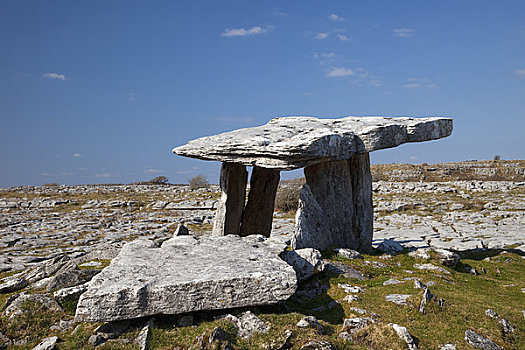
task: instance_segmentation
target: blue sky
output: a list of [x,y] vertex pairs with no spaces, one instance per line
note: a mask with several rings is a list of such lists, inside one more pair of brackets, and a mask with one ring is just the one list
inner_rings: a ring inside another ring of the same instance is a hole
[[[174,183],[186,183],[188,178],[201,173],[216,184],[220,164],[182,158],[171,153],[172,148],[195,138],[244,127],[262,125],[275,116],[310,115],[326,118],[351,115],[420,116],[453,116],[455,128],[452,137],[427,143],[409,144],[371,154],[373,163],[409,162],[413,163],[491,159],[497,154],[504,159],[524,159],[525,151],[525,1],[143,1],[20,1],[0,1],[0,187],[56,182],[60,184],[132,182],[165,175]],[[300,176],[296,171],[283,177]]]

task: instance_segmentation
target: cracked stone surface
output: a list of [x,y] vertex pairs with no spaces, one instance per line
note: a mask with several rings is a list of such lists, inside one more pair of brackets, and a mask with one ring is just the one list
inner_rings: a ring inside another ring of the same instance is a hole
[[327,161],[350,159],[352,155],[393,147],[409,142],[418,142],[439,139],[450,135],[453,127],[451,118],[397,118],[375,117],[349,117],[334,119],[322,119],[304,116],[274,118],[265,125],[237,130],[194,140],[173,149],[174,153],[183,156],[201,159],[237,163],[245,165],[285,170],[296,169]]
[[278,256],[286,246],[274,241],[265,240],[260,236],[251,236],[243,238],[235,235],[229,235],[221,237],[208,235],[197,238],[189,236],[176,236],[164,242],[160,247],[150,240],[139,239],[125,245],[109,267],[93,278],[87,290],[79,300],[76,313],[76,319],[86,321],[109,321],[129,319],[159,314],[178,314],[202,310],[225,309],[246,306],[272,304],[290,297],[296,291],[297,283],[295,270]]

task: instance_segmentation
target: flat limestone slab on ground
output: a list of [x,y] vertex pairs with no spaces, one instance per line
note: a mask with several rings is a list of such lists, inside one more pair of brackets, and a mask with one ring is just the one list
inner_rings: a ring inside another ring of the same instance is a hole
[[293,268],[277,256],[286,246],[273,240],[266,240],[260,236],[241,237],[234,235],[225,236],[204,236],[197,238],[190,236],[176,236],[164,242],[160,247],[150,240],[139,239],[125,245],[112,263],[93,279],[87,291],[81,297],[77,306],[76,319],[80,321],[109,321],[129,319],[158,314],[176,314],[203,310],[222,309],[246,306],[272,304],[286,299],[295,293],[297,285],[296,273]]

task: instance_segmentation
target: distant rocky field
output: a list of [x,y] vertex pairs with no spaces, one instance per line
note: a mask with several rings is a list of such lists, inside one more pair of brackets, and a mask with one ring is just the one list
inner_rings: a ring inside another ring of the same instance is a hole
[[[0,303],[3,307],[0,319],[0,348],[33,349],[45,338],[50,338],[38,349],[90,349],[96,345],[101,349],[188,349],[473,349],[525,349],[525,161],[497,161],[410,165],[377,165],[372,167],[374,203],[374,253],[356,258],[347,252],[330,250],[321,252],[326,267],[324,271],[301,283],[298,292],[287,301],[271,306],[170,316],[166,315],[117,324],[77,323],[73,320],[77,301],[86,283],[116,256],[126,241],[147,237],[159,243],[172,236],[179,224],[184,224],[194,236],[209,234],[220,192],[216,184],[195,190],[183,185],[113,185],[18,187],[0,189]],[[275,212],[272,235],[286,242],[294,228],[294,212]],[[229,318],[216,318],[227,313],[242,318],[246,310],[261,322],[251,334]],[[284,182],[280,189],[299,185],[299,180]]]

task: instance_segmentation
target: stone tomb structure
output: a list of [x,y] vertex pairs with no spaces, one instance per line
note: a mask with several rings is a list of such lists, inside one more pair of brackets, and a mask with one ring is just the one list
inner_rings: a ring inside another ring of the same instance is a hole
[[[271,232],[274,204],[281,171],[304,168],[306,183],[301,190],[295,230],[291,247],[295,249],[308,247],[322,249],[332,246],[349,248],[363,252],[371,251],[373,227],[372,184],[369,153],[376,150],[395,147],[403,143],[433,140],[449,136],[453,128],[452,118],[398,118],[376,117],[348,117],[337,119],[323,119],[299,116],[275,118],[263,126],[242,129],[190,141],[185,145],[174,148],[173,152],[179,155],[198,159],[221,161],[220,185],[222,194],[217,210],[213,231],[213,235],[237,234],[241,236],[260,234],[269,237]],[[253,166],[247,202],[246,197],[248,176],[246,166]]]

